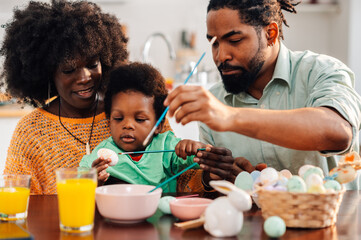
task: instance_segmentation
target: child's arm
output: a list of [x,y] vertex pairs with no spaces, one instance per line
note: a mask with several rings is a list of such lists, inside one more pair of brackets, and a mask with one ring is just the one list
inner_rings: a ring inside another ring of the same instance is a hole
[[184,159],[188,158],[187,157],[187,156],[196,155],[197,151],[197,149],[206,147],[206,144],[199,142],[191,140],[186,140],[188,139],[179,141],[175,148],[176,155]]
[[109,164],[111,161],[111,159],[105,159],[101,157],[100,157],[92,162],[92,167],[97,169],[98,175],[98,186],[102,186],[108,179],[110,175],[110,174],[106,172],[107,167],[108,169]]

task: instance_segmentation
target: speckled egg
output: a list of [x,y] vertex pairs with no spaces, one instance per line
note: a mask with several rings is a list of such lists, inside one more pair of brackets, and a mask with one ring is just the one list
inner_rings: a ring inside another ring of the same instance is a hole
[[103,148],[102,148],[98,150],[97,154],[98,158],[101,157],[104,159],[109,159],[112,161],[109,164],[109,166],[115,166],[118,162],[119,159],[118,154],[117,154],[113,151],[109,149]]
[[306,192],[306,189],[307,191],[306,185],[304,181],[301,177],[297,176],[294,176],[290,178],[287,183],[287,190],[290,192]]
[[328,189],[332,189],[336,191],[340,191],[342,187],[340,183],[338,181],[334,180],[329,180],[325,182],[324,185],[324,186],[326,190]]
[[300,169],[299,167],[298,176],[299,176],[303,178],[304,173],[309,169],[314,167],[316,166],[305,164],[307,165],[303,165]]
[[309,168],[303,175],[303,179],[306,180],[308,176],[312,174],[316,174],[320,176],[322,180],[324,177],[324,175],[322,169],[318,167],[312,167],[314,168]]
[[170,202],[176,199],[175,197],[169,196],[165,196],[161,198],[160,199],[158,204],[158,208],[165,214],[171,214],[171,212],[169,202]]
[[345,183],[351,182],[352,181],[356,178],[357,174],[357,173],[354,168],[350,165],[344,165],[332,169],[329,174],[331,176],[336,173],[337,173],[335,180],[342,184]]
[[254,181],[252,177],[248,172],[244,171],[238,174],[235,180],[235,186],[236,186],[241,189],[246,191],[251,190],[252,190],[253,185]]
[[259,179],[260,177],[260,182],[264,185],[277,182],[278,176],[278,172],[274,168],[268,167],[262,170]]
[[272,238],[276,238],[280,237],[284,234],[286,230],[286,226],[285,223],[282,218],[281,218],[277,216],[272,216],[268,218],[267,218],[263,226],[265,232],[268,236]]

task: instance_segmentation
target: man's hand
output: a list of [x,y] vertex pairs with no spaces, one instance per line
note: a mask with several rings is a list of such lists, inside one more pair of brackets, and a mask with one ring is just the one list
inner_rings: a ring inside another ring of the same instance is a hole
[[228,148],[214,147],[208,144],[205,151],[199,151],[194,159],[195,163],[196,161],[204,171],[204,181],[207,185],[210,180],[217,180],[224,179],[230,181],[234,183],[235,177],[232,173],[234,160],[232,156],[232,153]]

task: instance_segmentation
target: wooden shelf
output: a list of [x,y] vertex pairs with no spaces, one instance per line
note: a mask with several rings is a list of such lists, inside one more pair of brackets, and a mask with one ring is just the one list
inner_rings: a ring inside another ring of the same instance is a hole
[[320,13],[336,13],[340,12],[340,8],[339,4],[326,4],[319,3],[317,4],[301,3],[295,7],[298,12]]

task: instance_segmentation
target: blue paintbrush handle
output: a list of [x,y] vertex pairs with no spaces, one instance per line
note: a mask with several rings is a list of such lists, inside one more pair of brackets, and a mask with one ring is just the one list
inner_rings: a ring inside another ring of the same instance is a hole
[[[151,150],[147,151],[140,151],[130,152],[126,152],[118,153],[121,155],[129,155],[136,154],[151,153],[169,152],[173,152],[176,150]],[[205,151],[205,148],[200,148],[198,149],[196,150],[198,151]]]
[[197,165],[197,163],[193,163],[183,170],[179,172],[170,178],[156,186],[156,187],[149,191],[148,193],[150,193],[163,186],[177,177],[186,171],[190,169],[196,165]]
[[[161,116],[158,120],[155,125],[151,131],[148,135],[143,143],[144,146],[149,142],[150,138],[154,133],[156,129],[159,125],[165,116],[169,109],[169,105],[164,111]],[[205,55],[206,53],[205,51],[201,56],[192,70],[187,77],[183,85],[185,85],[193,74],[195,70]]]

